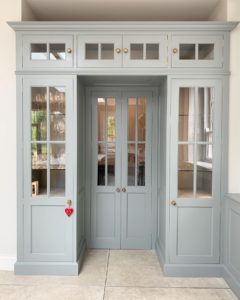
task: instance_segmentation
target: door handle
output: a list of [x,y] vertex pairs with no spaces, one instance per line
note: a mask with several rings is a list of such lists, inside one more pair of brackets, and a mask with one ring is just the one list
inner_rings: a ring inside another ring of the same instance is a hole
[[121,192],[121,189],[120,188],[116,188],[116,192],[119,192],[117,193]]
[[126,192],[126,188],[122,188],[122,192]]
[[171,205],[176,206],[177,204],[175,200],[172,200],[171,203]]

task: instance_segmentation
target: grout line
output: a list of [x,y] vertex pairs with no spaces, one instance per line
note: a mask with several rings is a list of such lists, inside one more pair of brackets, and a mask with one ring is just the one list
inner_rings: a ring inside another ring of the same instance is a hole
[[106,275],[104,287],[103,300],[105,299],[105,294],[106,286],[108,275],[109,260],[110,254],[110,249],[108,249],[108,252],[107,265]]

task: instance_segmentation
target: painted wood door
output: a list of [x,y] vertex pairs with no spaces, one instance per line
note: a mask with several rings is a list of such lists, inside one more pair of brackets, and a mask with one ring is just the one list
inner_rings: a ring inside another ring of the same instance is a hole
[[92,154],[92,188],[91,211],[91,247],[104,248],[147,249],[151,248],[151,231],[150,227],[151,201],[151,120],[152,92],[140,91],[124,92],[120,89],[117,91],[95,91],[92,95]]
[[24,261],[42,261],[46,262],[61,261],[72,261],[73,257],[73,234],[74,212],[69,218],[65,212],[67,199],[72,201],[71,206],[74,206],[73,189],[74,176],[73,167],[73,140],[72,136],[73,120],[73,92],[74,84],[73,79],[64,79],[36,77],[32,76],[30,79],[25,78],[23,82],[23,96],[24,118],[23,122],[24,130],[24,189]]
[[209,79],[184,79],[180,80],[172,80],[171,119],[171,147],[170,180],[170,263],[219,263],[219,258],[220,206],[220,181],[221,159],[221,108],[222,104],[221,85],[221,81]]

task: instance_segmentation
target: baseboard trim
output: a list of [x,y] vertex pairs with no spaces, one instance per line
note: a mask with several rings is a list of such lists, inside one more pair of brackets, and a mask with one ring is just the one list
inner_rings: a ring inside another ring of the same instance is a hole
[[163,271],[165,276],[174,277],[222,277],[223,267],[223,265],[219,264],[165,264],[163,268]]
[[223,269],[223,277],[228,284],[229,286],[232,290],[237,296],[240,300],[240,283],[233,275],[224,264]]
[[16,275],[49,275],[68,276],[77,276],[79,267],[77,262],[16,262],[14,266],[14,270]]
[[15,270],[14,269],[14,265],[16,261],[16,257],[6,256],[0,256],[0,270],[11,271]]

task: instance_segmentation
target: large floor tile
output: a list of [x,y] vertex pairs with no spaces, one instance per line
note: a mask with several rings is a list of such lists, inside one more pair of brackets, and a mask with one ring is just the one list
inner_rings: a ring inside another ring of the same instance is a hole
[[175,288],[133,288],[107,287],[105,291],[105,300],[165,300],[233,300],[232,293],[231,295],[230,290],[224,289],[191,289],[181,288],[183,289]]
[[137,265],[154,265],[160,267],[157,257],[154,251],[152,250],[147,250],[149,251],[143,250],[112,250],[110,251],[109,260],[109,265]]
[[104,292],[104,287],[79,287],[49,286],[16,286],[2,285],[0,288],[0,300],[55,300],[53,299],[62,300],[102,300]]
[[162,272],[159,266],[150,265],[123,265],[125,264],[119,265],[113,265],[109,264],[108,269],[107,286],[134,286],[153,287],[157,287],[162,279]]

